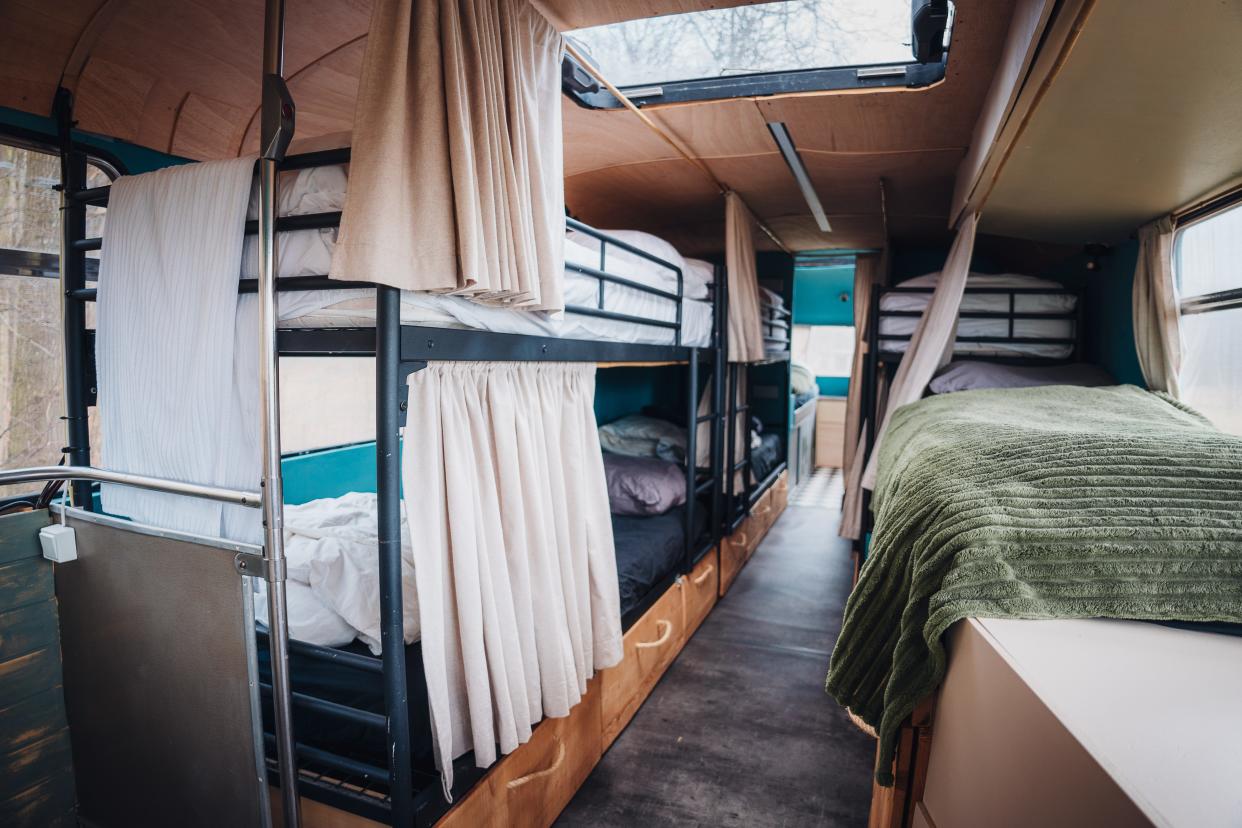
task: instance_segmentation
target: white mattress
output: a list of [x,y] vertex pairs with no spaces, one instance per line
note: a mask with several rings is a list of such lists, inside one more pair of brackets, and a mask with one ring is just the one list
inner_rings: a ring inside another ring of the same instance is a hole
[[[402,291],[401,316],[403,324],[476,329],[518,334],[650,344],[674,344],[675,332],[671,329],[569,313],[562,314],[522,311],[484,305],[453,296]],[[375,324],[374,290],[344,289],[329,291],[284,292],[280,299],[280,327],[369,327]],[[342,166],[306,169],[281,176],[279,206],[282,216],[342,210],[348,176]],[[277,234],[279,278],[321,276],[329,272],[337,228]],[[669,322],[676,320],[676,302],[623,285],[605,284],[603,309],[617,313]],[[619,256],[609,251],[609,272],[661,290],[675,292],[676,281],[670,270],[636,256]],[[704,347],[711,343],[712,307],[709,301],[684,299],[683,304],[682,345]],[[567,305],[597,306],[599,280],[567,270],[564,297]],[[566,238],[565,260],[598,267],[599,252],[585,244]],[[242,278],[257,278],[257,239],[247,237],[243,254]],[[251,216],[257,215],[257,200],[252,197]]]
[[[1047,288],[1057,293],[1013,295],[1014,311],[1021,313],[1066,313],[1076,310],[1077,296],[1065,292],[1065,287],[1058,282],[1017,274],[988,274],[970,273],[967,288]],[[1032,343],[1026,342],[986,343],[957,341],[954,346],[954,353],[999,356],[1034,356],[1057,359],[1070,357],[1074,352],[1071,344]],[[919,321],[919,317],[883,317],[883,311],[923,311],[930,300],[931,293],[889,293],[881,297],[879,334],[912,336]],[[1074,321],[1067,319],[1016,319],[1013,325],[1013,336],[1017,338],[1074,339]],[[963,318],[958,321],[957,336],[962,337],[1009,337],[1009,319],[981,319]],[[964,312],[1010,312],[1010,294],[967,294],[963,296],[960,310]],[[903,282],[897,286],[934,288],[940,278],[938,271]],[[880,340],[880,350],[887,352],[904,352],[909,341]]]

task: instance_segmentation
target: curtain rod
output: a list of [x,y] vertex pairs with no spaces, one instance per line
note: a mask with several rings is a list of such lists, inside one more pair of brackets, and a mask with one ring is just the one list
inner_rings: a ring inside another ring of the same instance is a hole
[[645,125],[675,150],[679,154],[707,176],[723,196],[733,192],[738,197],[755,223],[777,246],[781,251],[793,255],[788,248],[745,202],[740,193],[732,190],[719,180],[706,164],[678,137],[669,129],[662,127],[630,100],[627,96],[608,80],[598,68],[588,60],[566,38],[565,47],[568,54],[572,57]]

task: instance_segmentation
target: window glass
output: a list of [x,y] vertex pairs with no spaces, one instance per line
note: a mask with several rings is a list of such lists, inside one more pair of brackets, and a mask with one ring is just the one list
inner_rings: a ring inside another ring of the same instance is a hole
[[1175,247],[1175,272],[1179,285],[1179,294],[1183,298],[1242,288],[1242,207],[1234,207],[1189,225],[1179,232]]
[[[0,144],[0,468],[57,464],[67,437],[63,396],[63,351],[59,281],[60,217],[60,194],[54,189],[60,180],[60,164],[57,155]],[[87,236],[102,234],[104,208],[88,208]],[[39,490],[39,484],[0,487],[0,496],[5,497]],[[101,168],[89,166],[88,186],[108,184],[109,178]],[[97,418],[91,410],[91,445],[97,449],[100,440]],[[93,304],[87,307],[89,317],[93,318]],[[14,256],[14,252],[36,256]]]
[[911,63],[911,6],[909,0],[788,0],[640,19],[570,31],[571,38],[585,47],[610,81],[620,87],[736,75],[858,65]]
[[[1183,364],[1180,379],[1183,400],[1209,418],[1219,429],[1242,436],[1242,307],[1225,307],[1182,314]],[[1175,244],[1174,267],[1182,301],[1206,294],[1242,289],[1242,206],[1218,213],[1188,226],[1179,232]]]
[[792,357],[794,361],[804,364],[818,377],[850,377],[855,347],[855,330],[853,326],[828,325],[794,325],[792,341]]

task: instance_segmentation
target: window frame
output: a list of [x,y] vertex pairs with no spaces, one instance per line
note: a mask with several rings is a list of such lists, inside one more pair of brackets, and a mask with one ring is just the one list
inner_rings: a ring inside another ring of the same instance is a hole
[[[1179,283],[1178,264],[1185,233],[1190,228],[1225,213],[1242,209],[1242,188],[1218,197],[1181,215],[1176,218],[1172,250],[1172,263],[1175,277]],[[1180,316],[1242,308],[1242,274],[1239,274],[1239,287],[1189,296],[1178,296]]]

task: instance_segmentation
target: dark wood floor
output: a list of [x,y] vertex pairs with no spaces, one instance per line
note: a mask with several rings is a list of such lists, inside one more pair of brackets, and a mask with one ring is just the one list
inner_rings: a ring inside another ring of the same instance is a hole
[[838,632],[851,574],[848,543],[836,537],[837,512],[821,508],[790,506],[771,530],[726,597],[717,606],[560,817],[558,826],[863,826],[867,821],[874,742],[851,724],[842,710],[822,691],[830,652]]

